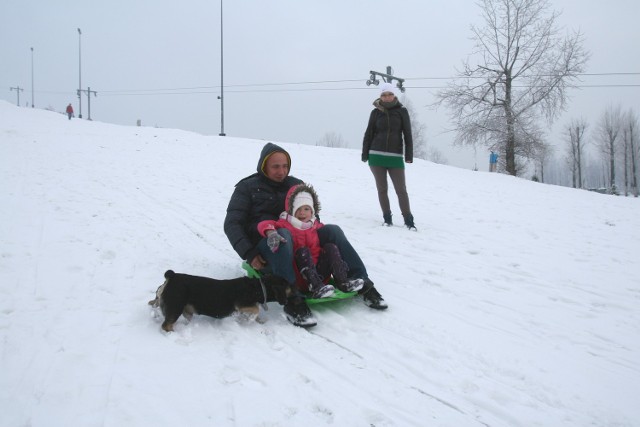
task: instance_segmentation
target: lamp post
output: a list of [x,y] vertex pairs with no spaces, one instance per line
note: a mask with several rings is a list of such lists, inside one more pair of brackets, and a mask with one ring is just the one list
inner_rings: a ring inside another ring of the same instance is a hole
[[219,136],[225,136],[224,129],[224,83],[223,75],[224,71],[223,62],[223,0],[220,0],[220,19],[221,41],[221,46],[220,50],[221,54],[221,90],[219,98],[221,101],[221,130]]
[[31,105],[33,109],[34,107],[34,60],[33,62],[34,56],[34,48],[32,47],[30,48],[31,52],[31,88],[32,100]]
[[81,80],[81,28],[77,28],[78,33],[79,37],[79,78],[78,93],[77,91],[79,102],[79,116],[78,116],[81,120],[82,116],[82,108],[81,95],[82,95],[81,91],[82,87]]

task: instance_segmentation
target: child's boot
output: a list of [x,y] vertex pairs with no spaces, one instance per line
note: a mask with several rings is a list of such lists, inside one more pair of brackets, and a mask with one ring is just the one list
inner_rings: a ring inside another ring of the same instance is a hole
[[360,290],[364,285],[363,279],[356,278],[352,279],[348,279],[348,265],[341,257],[339,250],[335,244],[331,243],[328,243],[322,246],[329,261],[330,268],[333,275],[335,285],[341,292],[352,292]]
[[333,296],[335,289],[332,285],[324,283],[322,278],[317,271],[313,263],[309,249],[306,246],[296,251],[295,256],[296,264],[303,278],[307,281],[311,292],[314,299]]

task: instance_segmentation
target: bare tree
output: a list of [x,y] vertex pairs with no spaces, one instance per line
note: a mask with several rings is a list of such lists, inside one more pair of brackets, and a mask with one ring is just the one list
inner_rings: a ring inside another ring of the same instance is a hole
[[448,160],[441,151],[434,147],[428,145],[426,137],[426,125],[420,121],[417,113],[413,106],[413,103],[405,96],[403,96],[402,101],[403,106],[408,110],[411,121],[411,125],[413,145],[413,152],[414,158],[418,158],[440,164],[448,164]]
[[638,118],[633,110],[629,110],[623,117],[622,129],[623,133],[624,157],[625,185],[625,195],[628,195],[628,188],[630,185],[632,194],[636,197],[638,197],[637,169],[638,151],[638,134]]
[[585,119],[582,118],[578,119],[573,119],[567,127],[568,159],[572,174],[572,180],[573,188],[583,188],[583,176],[582,178],[584,150],[586,142],[585,136],[587,125]]
[[628,114],[628,122],[627,127],[629,131],[630,146],[631,152],[633,193],[635,197],[639,197],[638,178],[638,158],[640,155],[640,145],[638,141],[638,117],[633,110],[630,110]]
[[439,104],[444,104],[449,108],[457,130],[456,142],[460,144],[482,143],[503,153],[506,173],[517,175],[519,170],[517,156],[526,156],[536,152],[536,147],[527,145],[541,143],[540,129],[534,125],[541,115],[551,123],[565,107],[567,90],[583,70],[589,55],[582,47],[582,35],[578,32],[562,37],[556,23],[559,13],[548,11],[550,5],[548,0],[481,0],[477,3],[482,9],[484,27],[471,26],[475,46],[474,55],[463,63],[463,70],[459,72],[459,79],[437,94]]
[[335,132],[326,132],[321,139],[316,142],[315,146],[322,146],[336,148],[346,148],[347,144],[343,137]]
[[622,140],[622,160],[623,178],[624,194],[626,198],[629,193],[629,173],[630,147],[628,131],[626,127],[626,123],[622,122],[621,121]]
[[426,125],[418,120],[418,115],[413,106],[413,104],[405,95],[402,99],[402,104],[408,111],[411,122],[411,126],[413,145],[413,154],[414,158],[418,158],[426,160],[428,159],[428,155],[426,135]]
[[438,149],[432,146],[430,146],[427,151],[427,155],[426,159],[434,163],[439,164],[446,165],[448,164],[448,160],[444,154]]
[[617,107],[608,107],[604,112],[599,122],[598,127],[600,147],[609,168],[609,192],[612,194],[617,194],[616,177],[616,155],[619,142],[618,137],[621,127],[621,110],[619,106]]
[[539,169],[539,178],[536,173],[539,182],[545,183],[545,167],[550,160],[552,156],[553,152],[553,147],[547,144],[542,143],[539,147],[535,155],[535,158],[537,162],[536,169],[540,168]]

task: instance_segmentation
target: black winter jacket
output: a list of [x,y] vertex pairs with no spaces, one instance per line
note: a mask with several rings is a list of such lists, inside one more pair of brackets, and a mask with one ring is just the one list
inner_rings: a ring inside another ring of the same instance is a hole
[[256,246],[262,238],[257,229],[258,223],[264,220],[277,220],[281,212],[285,211],[285,200],[287,192],[293,186],[303,182],[299,179],[288,175],[283,182],[274,182],[266,176],[262,168],[266,158],[276,152],[283,152],[289,159],[289,166],[291,166],[290,156],[284,149],[272,143],[268,143],[263,147],[257,167],[257,172],[239,181],[236,185],[228,206],[224,224],[224,231],[234,249],[242,259],[250,262],[259,252]]
[[[404,160],[408,162],[413,162],[413,145],[410,120],[408,110],[398,101],[396,105],[390,108],[383,108],[379,106],[380,100],[375,101],[376,108],[372,110],[364,136],[363,140],[362,161],[367,161],[371,150],[391,153],[402,154],[404,150]],[[403,145],[403,135],[404,137],[404,148]]]

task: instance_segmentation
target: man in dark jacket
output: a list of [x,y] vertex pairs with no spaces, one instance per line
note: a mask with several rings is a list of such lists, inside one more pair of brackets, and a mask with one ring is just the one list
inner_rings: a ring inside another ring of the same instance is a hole
[[[268,143],[263,147],[257,166],[257,172],[243,179],[237,183],[227,209],[227,213],[224,223],[224,230],[232,246],[239,256],[257,270],[268,271],[284,278],[295,287],[295,273],[293,267],[293,245],[285,243],[293,241],[287,229],[277,229],[282,244],[275,253],[270,250],[266,238],[261,237],[257,229],[258,223],[264,220],[277,220],[281,212],[285,210],[285,200],[287,192],[293,186],[303,182],[299,179],[289,175],[291,159],[287,151],[273,143]],[[387,305],[372,283],[360,258],[349,242],[338,225],[327,224],[317,231],[321,244],[336,243],[344,260],[349,266],[349,278],[362,278],[366,283],[360,292],[368,306],[377,309],[386,309]],[[302,295],[296,292],[284,307],[287,319],[295,325],[306,327],[314,326],[316,322]]]

